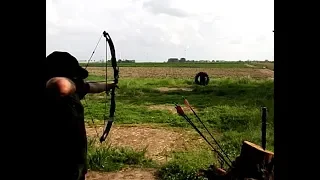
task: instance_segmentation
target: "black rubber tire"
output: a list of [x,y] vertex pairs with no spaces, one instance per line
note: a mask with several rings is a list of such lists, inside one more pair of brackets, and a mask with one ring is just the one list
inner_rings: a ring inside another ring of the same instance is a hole
[[[195,82],[196,84],[205,86],[208,85],[209,81],[209,77],[207,73],[205,72],[200,72],[196,74],[195,78]],[[199,79],[200,77],[200,81]]]

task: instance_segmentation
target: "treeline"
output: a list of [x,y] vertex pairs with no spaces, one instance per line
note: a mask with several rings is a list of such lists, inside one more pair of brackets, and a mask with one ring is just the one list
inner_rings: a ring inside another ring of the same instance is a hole
[[[267,60],[263,61],[253,60],[247,60],[243,61],[241,60],[235,61],[213,60],[215,61],[203,60],[190,60],[182,62],[135,62],[135,60],[123,60],[119,59],[116,64],[120,67],[179,67],[184,68],[182,67],[195,68],[248,68],[247,64],[251,64],[257,67],[258,69],[258,67],[262,68],[262,66],[273,66],[273,61],[269,61]],[[90,61],[89,65],[87,66],[92,67],[105,67],[106,65],[110,67],[112,64],[111,65],[111,60],[108,60],[107,63],[104,61]],[[80,61],[81,66],[86,66],[87,62],[85,61]]]
[[[257,60],[241,60],[235,61],[217,60],[188,60],[181,58],[180,60],[178,59],[171,58],[166,62],[162,62],[165,63],[274,63],[274,61],[264,60],[265,61]],[[131,63],[129,64],[136,63],[136,61],[134,60],[123,59],[119,59],[118,58],[117,63]],[[103,60],[92,60],[88,63],[105,63],[105,61]],[[137,62],[140,63],[163,63],[161,62]],[[80,60],[79,62],[82,64],[88,62],[85,60]],[[108,60],[107,63],[111,63],[111,60]]]
[[[122,59],[118,59],[117,62],[118,63],[135,63],[135,60]],[[105,63],[105,60],[91,60],[89,63],[101,63]],[[88,63],[87,61],[88,60],[79,60],[80,63]],[[111,63],[111,60],[106,61],[109,63]]]
[[230,62],[228,63],[233,62],[231,63],[238,62],[242,62],[246,63],[255,62],[272,62],[273,64],[273,61],[265,60],[264,61],[258,60],[242,60],[234,61],[218,60],[186,60],[186,58],[179,58],[181,59],[175,58],[169,58],[167,61],[167,63],[189,63],[187,62],[196,63],[213,63],[226,62]]
[[[116,64],[120,67],[168,67],[187,68],[253,68],[248,66],[247,67],[246,63],[232,62],[225,62],[205,63],[196,62],[178,63],[172,63],[162,62],[158,63],[152,62],[139,62],[137,63],[118,63]],[[89,63],[88,67],[105,67],[106,65],[109,67],[111,67],[111,62],[107,62],[109,63]],[[83,66],[85,66],[87,64],[85,63],[79,63]]]

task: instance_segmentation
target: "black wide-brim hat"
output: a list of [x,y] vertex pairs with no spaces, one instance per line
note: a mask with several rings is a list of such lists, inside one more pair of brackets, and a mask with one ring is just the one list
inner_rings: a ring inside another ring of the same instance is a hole
[[60,77],[77,78],[84,79],[88,77],[88,71],[82,67],[80,65],[77,59],[69,53],[68,52],[54,51],[46,57],[46,60],[47,72],[50,76],[55,77]]

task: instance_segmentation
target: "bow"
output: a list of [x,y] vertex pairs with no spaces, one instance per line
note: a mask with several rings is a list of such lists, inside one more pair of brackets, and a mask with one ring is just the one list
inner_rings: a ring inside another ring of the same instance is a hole
[[[106,80],[106,87],[107,85],[107,53],[108,49],[107,45],[109,44],[109,46],[111,54],[111,61],[114,73],[114,83],[116,84],[118,83],[119,73],[119,68],[117,65],[116,55],[114,45],[112,40],[108,33],[104,31],[100,38],[87,63],[85,69],[87,68],[90,61],[103,35],[105,37],[106,41],[106,64],[105,68],[106,72],[105,76]],[[109,119],[106,114],[107,106],[107,98],[105,104],[104,123],[104,128],[103,133],[100,137],[100,143],[102,143],[107,137],[109,133],[114,120],[115,108],[116,108],[115,97],[115,87],[111,88],[113,89],[110,89],[111,100],[109,115]],[[91,119],[93,124],[94,124],[93,117],[89,110],[89,112],[91,115]],[[95,129],[96,133],[99,138],[99,136],[97,130]],[[106,99],[108,94],[106,90]],[[87,103],[85,99],[86,105]]]
[[[104,119],[105,125],[103,133],[101,137],[100,138],[100,143],[102,143],[107,137],[109,133],[114,120],[114,115],[116,106],[115,99],[115,91],[116,87],[113,87],[111,90],[110,94],[111,94],[111,100],[109,115],[109,119],[107,120],[107,117],[105,112]],[[103,35],[106,39],[106,41],[109,45],[111,54],[111,61],[113,69],[114,75],[114,83],[116,84],[118,83],[119,73],[119,68],[117,65],[117,64],[114,45],[112,40],[108,33],[105,31],[104,30]],[[106,63],[106,83],[107,81],[107,61]],[[107,46],[106,48],[106,58],[107,56]]]

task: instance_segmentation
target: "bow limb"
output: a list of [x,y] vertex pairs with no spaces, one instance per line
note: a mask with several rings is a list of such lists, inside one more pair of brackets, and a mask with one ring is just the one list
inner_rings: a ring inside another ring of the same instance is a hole
[[[106,114],[104,117],[105,125],[104,131],[101,137],[100,138],[100,143],[102,143],[107,137],[111,129],[114,119],[115,110],[116,106],[115,99],[115,87],[113,87],[110,91],[111,99],[109,115],[109,119],[107,120]],[[114,83],[116,84],[118,83],[119,73],[119,67],[117,66],[116,55],[114,45],[112,40],[108,33],[105,31],[104,30],[103,35],[106,39],[106,41],[109,45],[110,50],[111,54],[111,61],[113,69],[114,75]],[[106,73],[106,77],[107,79],[107,75]]]

